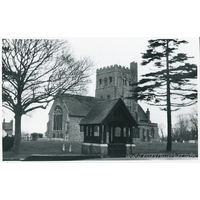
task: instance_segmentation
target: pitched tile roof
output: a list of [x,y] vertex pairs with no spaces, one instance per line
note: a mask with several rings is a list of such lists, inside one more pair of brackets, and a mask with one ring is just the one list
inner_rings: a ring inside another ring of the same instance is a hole
[[62,98],[69,111],[69,114],[75,116],[83,116],[83,117],[87,115],[88,113],[92,108],[98,101],[102,101],[103,100],[98,98],[87,96],[76,95],[64,94]]
[[148,121],[147,115],[146,114],[140,105],[138,103],[138,116],[141,121]]
[[94,107],[91,110],[86,117],[82,119],[80,124],[100,124],[110,112],[113,108],[117,102],[119,100],[117,99],[118,100],[113,100],[100,102],[96,103]]
[[[115,107],[119,104],[123,104],[125,106],[124,102],[120,99],[115,99],[117,100],[111,100],[107,101],[97,102],[93,108],[91,110],[86,117],[81,120],[80,125],[89,124],[99,124],[103,123],[103,122],[108,116]],[[134,119],[130,112],[129,112],[127,108],[126,108],[129,115],[136,125],[137,123]]]

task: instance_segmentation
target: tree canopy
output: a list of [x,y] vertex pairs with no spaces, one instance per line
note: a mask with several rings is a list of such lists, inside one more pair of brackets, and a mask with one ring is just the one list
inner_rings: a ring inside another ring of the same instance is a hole
[[[181,44],[187,44],[186,40],[170,39],[159,39],[155,40],[149,40],[149,44],[146,53],[142,53],[143,62],[140,64],[144,66],[152,63],[156,68],[152,69],[152,71],[143,75],[141,80],[135,84],[134,93],[134,99],[146,101],[148,104],[153,105],[160,106],[161,109],[166,110],[167,102],[167,72],[169,72],[170,95],[171,99],[171,107],[175,107],[175,111],[181,107],[189,106],[195,104],[197,101],[197,88],[196,84],[197,74],[197,67],[195,64],[191,64],[187,62],[189,58],[185,53],[176,53],[177,47]],[[168,53],[168,57],[169,71],[166,67],[166,57]],[[167,41],[169,45],[167,49],[167,47]]]
[[82,58],[77,60],[71,51],[68,42],[65,40],[30,39],[8,39],[3,39],[2,44],[2,105],[13,112],[15,116],[15,145],[13,146],[19,149],[21,136],[21,116],[33,110],[40,108],[44,109],[47,107],[48,103],[57,98],[64,93],[76,93],[85,92],[87,84],[90,82],[89,78],[94,63],[88,57]]

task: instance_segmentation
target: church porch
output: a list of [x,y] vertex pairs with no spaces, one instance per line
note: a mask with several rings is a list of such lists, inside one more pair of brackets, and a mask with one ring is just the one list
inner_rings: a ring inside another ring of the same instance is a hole
[[[137,123],[130,113],[121,99],[117,101],[113,102],[112,101],[113,105],[108,102],[110,111],[108,111],[99,117],[95,116],[97,118],[90,121],[86,119],[91,119],[92,113],[89,113],[85,120],[84,118],[80,124],[83,127],[84,133],[84,141],[82,147],[82,154],[99,154],[104,157],[110,156],[115,157],[128,156],[134,153],[135,145],[132,140],[133,128],[137,126]],[[93,109],[92,112],[96,111],[97,114],[98,109]],[[100,122],[95,124],[91,122]],[[102,107],[98,104],[98,108]],[[103,103],[101,102],[100,104],[105,104],[105,102]],[[104,106],[105,110],[107,108]]]

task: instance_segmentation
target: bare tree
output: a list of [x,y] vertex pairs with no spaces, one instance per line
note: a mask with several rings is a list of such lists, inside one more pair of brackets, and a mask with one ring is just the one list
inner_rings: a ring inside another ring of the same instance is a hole
[[21,116],[31,111],[40,108],[44,109],[47,107],[48,103],[57,98],[65,92],[73,93],[77,93],[85,90],[87,84],[90,80],[89,79],[93,65],[92,61],[88,58],[83,58],[76,60],[70,50],[68,42],[65,40],[48,40],[28,39],[24,40],[20,39],[15,39],[11,40],[3,39],[2,42],[2,94],[3,106],[13,112],[15,116],[15,130],[14,153],[20,153],[21,133]]
[[193,138],[193,139],[197,139],[198,137],[198,116],[197,107],[196,110],[195,108],[191,114],[189,114],[189,118],[191,125],[193,133],[192,132]]
[[161,138],[161,141],[165,141],[166,139],[166,137],[164,135],[164,126],[165,128],[164,124],[159,124],[158,126],[160,138]]
[[180,114],[176,117],[178,118],[178,122],[175,124],[175,128],[179,134],[179,136],[181,140],[186,138],[186,136],[188,132],[190,129],[189,125],[189,121],[186,115],[184,114]]

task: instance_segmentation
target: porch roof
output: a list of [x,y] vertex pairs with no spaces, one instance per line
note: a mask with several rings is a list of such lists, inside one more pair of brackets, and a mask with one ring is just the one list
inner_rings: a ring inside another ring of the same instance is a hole
[[80,125],[95,124],[103,124],[109,117],[118,106],[122,106],[124,111],[125,112],[127,117],[130,119],[131,123],[135,125],[136,126],[138,125],[136,121],[131,114],[125,105],[122,99],[114,99],[116,100],[111,100],[107,101],[97,102],[93,108],[91,110],[86,117],[81,120]]

